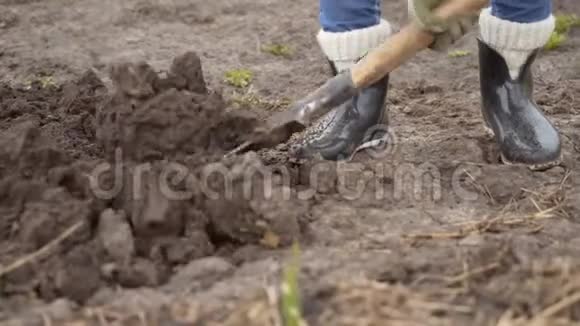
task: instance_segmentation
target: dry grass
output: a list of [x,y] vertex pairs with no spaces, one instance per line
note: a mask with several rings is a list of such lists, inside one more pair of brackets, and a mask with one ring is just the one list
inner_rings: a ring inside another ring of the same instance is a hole
[[22,257],[18,259],[12,263],[6,266],[0,266],[0,278],[28,264],[36,261],[47,255],[55,249],[61,243],[67,239],[81,229],[86,225],[85,221],[79,221],[68,228],[63,232],[59,236],[42,247],[36,251]]
[[[565,191],[565,185],[570,175],[569,171],[565,175],[558,186],[554,189],[546,189],[540,192],[531,191],[527,189],[522,189],[523,192],[528,194],[527,200],[529,200],[535,208],[535,212],[520,212],[518,208],[511,202],[503,208],[494,216],[489,217],[479,221],[472,221],[452,224],[446,227],[452,230],[407,234],[402,235],[404,239],[415,240],[434,240],[457,239],[463,238],[473,234],[481,234],[492,230],[496,232],[503,230],[507,230],[517,227],[527,227],[532,234],[542,230],[544,221],[556,218],[568,218],[570,217],[563,207],[566,200]],[[496,202],[487,187],[476,182],[472,177],[471,184],[494,203]]]
[[359,280],[342,283],[336,286],[336,295],[329,300],[323,312],[317,320],[317,325],[334,325],[338,326],[363,325],[394,325],[398,326],[425,325],[448,325],[452,322],[448,317],[436,318],[437,314],[451,316],[469,314],[473,313],[473,308],[466,305],[451,304],[446,302],[452,299],[445,300],[436,293],[419,292],[415,289],[401,285],[392,285],[366,280]]
[[[343,283],[336,286],[335,294],[328,302],[316,325],[335,325],[340,326],[377,325],[463,325],[462,321],[472,320],[480,307],[472,300],[461,299],[458,292],[446,287],[434,288],[421,287],[412,285],[408,286],[397,284],[390,285],[366,280]],[[574,274],[567,276],[562,274],[551,277],[560,281],[567,279],[561,288],[546,288],[559,294],[551,299],[554,301],[539,308],[538,313],[531,315],[523,315],[511,307],[505,309],[484,325],[493,326],[519,326],[530,325],[541,326],[564,325],[579,325],[578,321],[572,320],[570,309],[580,306],[580,268]],[[498,267],[498,262],[487,266],[472,270],[447,280],[447,286],[451,287],[456,283],[461,282]],[[538,282],[530,286],[539,286],[543,282]],[[551,269],[557,266],[544,266]],[[520,280],[523,286],[525,280]],[[485,282],[494,281],[490,279]],[[561,270],[565,269],[562,265]]]
[[538,223],[544,220],[551,219],[558,217],[557,208],[553,207],[539,212],[521,216],[513,215],[501,215],[475,222],[467,222],[454,224],[455,230],[425,233],[404,234],[402,238],[413,240],[426,240],[449,239],[458,239],[463,238],[475,233],[480,234],[493,230],[496,232],[507,227],[513,227],[522,226],[530,228],[531,232],[537,232],[541,230],[542,225]]

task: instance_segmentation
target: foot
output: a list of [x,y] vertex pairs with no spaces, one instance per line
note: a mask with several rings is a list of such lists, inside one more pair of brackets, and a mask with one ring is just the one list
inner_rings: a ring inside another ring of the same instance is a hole
[[535,170],[547,169],[560,163],[561,148],[560,137],[556,129],[546,117],[533,99],[533,85],[532,68],[538,52],[548,41],[555,27],[555,19],[552,14],[543,20],[527,23],[519,23],[496,16],[489,7],[481,12],[479,21],[481,37],[479,42],[480,78],[482,101],[482,111],[485,122],[491,130],[498,145],[502,161],[507,164],[524,164]]
[[332,115],[327,116],[323,126],[322,135],[318,138],[308,141],[294,153],[299,158],[311,158],[318,157],[327,160],[348,160],[359,150],[386,136],[386,128],[380,128],[385,114],[385,102],[388,86],[388,75],[382,80],[363,90],[351,100],[336,109]]
[[556,129],[545,116],[532,98],[533,83],[531,69],[536,57],[537,51],[532,53],[522,67],[517,79],[512,79],[506,62],[501,55],[484,42],[479,41],[480,67],[480,77],[482,100],[482,111],[486,124],[492,130],[499,148],[502,161],[506,164],[527,164],[531,169],[538,170],[550,168],[560,163],[561,149],[560,137]]
[[[364,89],[350,101],[336,108],[325,116],[314,126],[306,131],[301,140],[301,144],[295,154],[299,157],[304,158],[320,157],[327,160],[343,160],[351,158],[354,153],[363,148],[379,143],[378,138],[385,137],[386,132],[384,128],[374,128],[381,124],[385,114],[385,101],[389,78],[387,76],[380,81],[369,87]],[[329,62],[334,75],[351,67],[367,53],[384,42],[392,33],[391,25],[385,20],[381,19],[378,24],[370,27],[341,32],[329,32],[321,30],[318,35],[318,41],[325,56]]]

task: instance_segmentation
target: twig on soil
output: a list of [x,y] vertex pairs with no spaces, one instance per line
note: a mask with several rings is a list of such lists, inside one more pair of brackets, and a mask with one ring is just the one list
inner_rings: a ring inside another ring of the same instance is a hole
[[529,198],[532,203],[536,208],[539,213],[540,211],[541,213],[542,209],[539,205],[534,199],[530,197],[531,198]]
[[[86,316],[90,318],[94,318],[98,321],[98,325],[102,326],[106,326],[110,325],[114,323],[114,321],[118,321],[123,320],[123,316],[120,314],[108,309],[105,307],[89,307],[91,308],[86,308],[84,312]],[[109,319],[112,322],[108,322]]]
[[473,269],[465,272],[461,274],[454,277],[451,277],[447,279],[447,286],[450,286],[467,280],[473,277],[496,269],[500,267],[501,266],[499,262],[496,262],[489,265]]
[[580,291],[574,294],[564,298],[561,300],[543,310],[541,313],[534,317],[533,322],[537,322],[551,317],[565,309],[579,302],[580,302]]
[[51,326],[53,325],[52,321],[49,316],[45,313],[42,313],[41,316],[43,323],[44,326]]
[[85,225],[85,221],[83,220],[74,224],[63,232],[63,233],[53,240],[38,250],[19,259],[5,267],[0,267],[0,278],[13,271],[35,260],[51,251],[55,247],[79,230]]
[[573,147],[576,152],[580,153],[580,146],[575,143],[571,136],[567,135],[566,133],[562,133],[564,137],[568,139],[572,144]]
[[571,174],[571,170],[568,169],[566,172],[566,173],[562,179],[559,186],[559,189],[563,189],[565,184],[570,176]]
[[446,276],[432,275],[425,274],[416,279],[413,283],[413,285],[416,285],[423,281],[427,280],[440,281],[444,282],[447,287],[450,287],[456,284],[467,280],[478,275],[497,269],[501,266],[499,262],[496,262],[491,264],[470,270],[468,270],[458,275],[450,277]]
[[98,309],[96,312],[97,320],[98,318],[99,325],[104,326],[108,325],[107,324],[107,322],[103,312],[101,309]]
[[[531,230],[527,231],[527,234],[535,234],[541,232],[544,228],[544,226],[539,224],[535,227],[536,228],[530,229]],[[534,224],[536,223],[532,223],[530,224]]]
[[413,234],[403,235],[403,238],[414,240],[443,240],[458,239],[468,236],[460,230],[458,231],[443,232],[429,233],[425,233]]
[[552,213],[559,209],[560,205],[558,205],[527,216],[514,217],[508,218],[502,215],[486,220],[474,222],[465,222],[454,225],[463,225],[459,230],[429,233],[405,234],[401,236],[406,239],[417,240],[448,239],[454,239],[463,238],[473,233],[484,233],[494,227],[503,226],[511,226],[529,223],[535,223],[536,221],[554,218],[558,216]]
[[462,306],[454,304],[449,304],[438,302],[429,302],[420,300],[416,300],[410,299],[409,302],[410,305],[417,308],[433,311],[448,311],[452,312],[468,314],[473,312],[473,308],[466,306]]
[[317,324],[326,325],[332,325],[331,321],[335,321],[337,312],[349,312],[340,316],[341,325],[364,325],[377,324],[378,320],[382,324],[405,326],[416,325],[449,325],[449,316],[460,314],[473,314],[473,307],[462,305],[453,304],[449,301],[443,299],[439,291],[431,293],[425,292],[419,289],[399,284],[393,285],[364,280],[338,284],[335,289],[334,294],[329,300],[326,308],[322,312],[317,320]]
[[468,171],[464,170],[466,174],[471,180],[471,184],[479,191],[485,196],[489,198],[492,204],[496,204],[495,200],[488,187],[477,182],[476,180]]
[[147,314],[143,311],[139,311],[137,314],[141,325],[143,326],[147,326],[148,325],[146,315]]

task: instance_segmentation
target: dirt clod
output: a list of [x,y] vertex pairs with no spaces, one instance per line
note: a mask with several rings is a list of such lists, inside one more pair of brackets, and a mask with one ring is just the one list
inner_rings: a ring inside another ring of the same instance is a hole
[[[207,184],[211,192],[210,197],[205,204],[211,222],[212,236],[240,243],[259,243],[268,232],[272,232],[281,238],[281,244],[285,246],[296,240],[300,233],[300,221],[307,214],[308,204],[297,199],[295,191],[288,186],[288,179],[283,176],[277,176],[268,168],[262,165],[255,155],[248,154],[232,161],[207,166],[204,174],[210,176]],[[216,171],[223,172],[219,174],[211,173]]]
[[168,277],[168,271],[166,266],[158,265],[151,261],[146,259],[137,259],[133,264],[121,269],[118,274],[118,281],[120,285],[130,288],[134,288],[146,286],[153,287],[158,286],[166,282]]
[[222,258],[216,257],[207,257],[201,259],[195,260],[184,266],[179,268],[173,276],[167,286],[169,288],[179,288],[184,286],[193,287],[197,284],[207,284],[213,280],[222,277],[226,274],[234,270],[234,266]]

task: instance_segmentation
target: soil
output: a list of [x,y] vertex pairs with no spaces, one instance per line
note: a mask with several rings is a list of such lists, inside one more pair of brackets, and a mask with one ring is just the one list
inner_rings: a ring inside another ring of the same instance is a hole
[[[315,41],[318,9],[312,1],[300,0],[282,4],[264,0],[223,2],[133,0],[33,1],[0,2],[0,284],[0,325],[33,325],[75,323],[82,325],[122,324],[279,325],[280,279],[293,243],[301,245],[299,285],[304,317],[309,325],[570,325],[580,323],[580,205],[580,183],[576,166],[580,159],[580,29],[573,30],[563,47],[542,54],[535,65],[535,98],[562,134],[564,163],[548,171],[533,172],[522,166],[499,164],[495,142],[485,133],[479,110],[478,68],[475,32],[455,47],[468,52],[463,58],[425,51],[392,74],[387,104],[390,140],[384,148],[362,152],[349,162],[297,161],[288,155],[293,143],[233,157],[223,155],[244,141],[266,116],[313,89],[330,75]],[[244,67],[255,73],[251,85],[241,90],[224,82],[225,71]],[[405,19],[406,1],[383,1],[384,15],[398,27]],[[263,44],[287,44],[293,51],[283,58],[261,50]],[[574,0],[553,1],[556,11],[580,13],[580,5]]]

